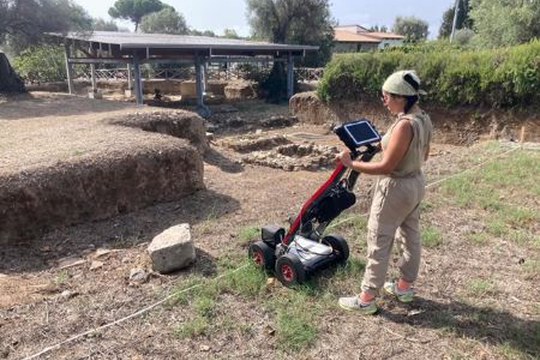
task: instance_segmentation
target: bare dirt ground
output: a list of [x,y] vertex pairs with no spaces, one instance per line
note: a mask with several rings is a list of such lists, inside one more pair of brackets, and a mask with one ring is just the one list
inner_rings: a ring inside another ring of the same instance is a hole
[[[246,136],[245,125],[234,129],[218,130],[205,159],[204,178],[206,189],[176,202],[158,205],[111,219],[55,230],[29,242],[0,248],[0,359],[19,359],[28,357],[74,336],[123,318],[159,301],[192,277],[213,278],[223,273],[223,263],[233,269],[245,263],[246,245],[240,238],[241,229],[275,223],[284,224],[288,216],[295,215],[309,195],[328,177],[330,170],[292,171],[248,164],[242,161],[242,155],[223,144]],[[337,296],[358,290],[359,281],[344,283],[356,287],[342,287],[329,308],[321,309],[323,321],[319,325],[319,338],[313,346],[296,353],[281,348],[271,329],[275,328],[273,313],[254,299],[228,294],[220,297],[218,313],[213,320],[218,326],[215,332],[181,339],[174,333],[177,327],[193,318],[193,308],[181,305],[162,305],[122,323],[63,344],[36,358],[59,359],[361,359],[455,359],[534,358],[540,355],[538,274],[531,275],[520,268],[521,260],[537,256],[510,242],[496,242],[493,247],[477,247],[463,241],[463,233],[480,221],[477,213],[437,207],[437,211],[428,211],[424,220],[438,225],[444,234],[444,246],[435,250],[426,250],[418,285],[421,300],[411,308],[389,302],[379,316],[366,318],[341,311],[334,304]],[[34,139],[31,129],[77,121],[85,134],[84,122],[89,119],[133,111],[133,105],[35,93],[34,98],[4,99],[0,106],[0,121],[17,122],[27,136],[0,143],[0,149],[36,142],[37,147],[19,158],[1,158],[0,171],[11,169],[18,163],[42,163],[46,161],[38,147],[46,146],[47,139]],[[190,223],[199,261],[189,270],[166,276],[151,273],[146,247],[153,237],[169,227],[181,223]],[[482,148],[434,144],[425,172],[430,184],[489,159],[495,154],[481,153]],[[264,135],[284,135],[298,143],[312,142],[332,146],[340,145],[326,125],[297,124],[289,127],[262,130]],[[237,106],[240,111],[231,114],[218,107],[212,125],[234,117],[249,122],[272,115],[288,114],[285,106],[272,107],[258,102]],[[501,290],[484,299],[466,301],[455,294],[464,291],[468,278],[475,276],[493,277]],[[367,211],[373,177],[363,177],[357,188],[358,202],[352,212],[362,214]],[[365,248],[361,238],[351,241],[351,258],[364,258]],[[292,291],[277,286],[268,290],[267,297]],[[129,276],[141,269],[147,277],[141,282]],[[428,196],[428,202],[435,206],[441,198]],[[524,346],[515,336],[533,340]],[[250,133],[258,131],[255,125],[249,128]]]

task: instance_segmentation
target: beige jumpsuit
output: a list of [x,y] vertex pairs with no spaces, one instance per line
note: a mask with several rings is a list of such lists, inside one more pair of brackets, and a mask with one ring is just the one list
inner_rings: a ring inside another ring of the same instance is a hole
[[407,282],[414,282],[418,275],[421,253],[421,244],[419,228],[419,207],[425,193],[425,181],[421,170],[432,136],[432,124],[428,115],[423,110],[417,113],[399,116],[382,140],[383,151],[387,147],[394,128],[399,121],[410,121],[413,129],[413,137],[408,150],[394,171],[388,176],[382,176],[378,179],[374,194],[369,217],[367,242],[368,246],[368,262],[362,284],[362,290],[374,296],[378,294],[379,289],[384,285],[394,239],[398,242],[401,248],[401,257],[398,264],[401,276]]

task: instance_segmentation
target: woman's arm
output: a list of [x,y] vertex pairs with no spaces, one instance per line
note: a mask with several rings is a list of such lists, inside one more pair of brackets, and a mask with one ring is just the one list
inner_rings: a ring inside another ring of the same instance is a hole
[[350,150],[343,151],[338,155],[338,159],[347,167],[362,173],[376,175],[388,175],[393,171],[406,154],[413,137],[413,133],[412,126],[408,120],[401,121],[396,124],[387,147],[383,152],[383,157],[381,161],[377,162],[370,162],[352,161],[350,155]]

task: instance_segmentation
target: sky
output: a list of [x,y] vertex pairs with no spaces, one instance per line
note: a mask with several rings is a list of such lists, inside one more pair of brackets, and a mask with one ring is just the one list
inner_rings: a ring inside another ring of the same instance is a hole
[[[340,25],[361,25],[367,27],[377,25],[391,28],[397,16],[414,16],[428,22],[429,26],[430,38],[436,38],[438,33],[444,11],[451,7],[456,2],[453,0],[330,0],[332,17],[337,20]],[[241,0],[160,0],[174,7],[178,12],[183,14],[189,27],[199,30],[212,30],[218,35],[223,34],[224,29],[234,29],[240,36],[247,36],[251,33],[246,17],[246,0]],[[114,4],[115,0],[74,0],[80,5],[87,10],[92,17],[98,17],[109,21],[108,9]],[[128,21],[116,21],[119,26],[134,29]]]

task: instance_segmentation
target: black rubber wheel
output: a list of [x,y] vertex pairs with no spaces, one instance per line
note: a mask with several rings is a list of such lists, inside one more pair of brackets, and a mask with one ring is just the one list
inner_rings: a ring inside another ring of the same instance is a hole
[[345,263],[349,256],[350,251],[347,243],[343,237],[336,235],[329,235],[322,238],[322,243],[331,246],[333,249],[333,251],[336,255],[339,263]]
[[276,276],[281,283],[286,286],[289,287],[296,284],[300,284],[304,282],[306,278],[305,270],[301,262],[297,257],[290,254],[285,254],[277,259],[275,267],[275,272]]
[[274,268],[276,260],[274,250],[263,241],[258,241],[250,245],[248,252],[249,258],[253,260],[256,265],[266,270],[272,271]]

